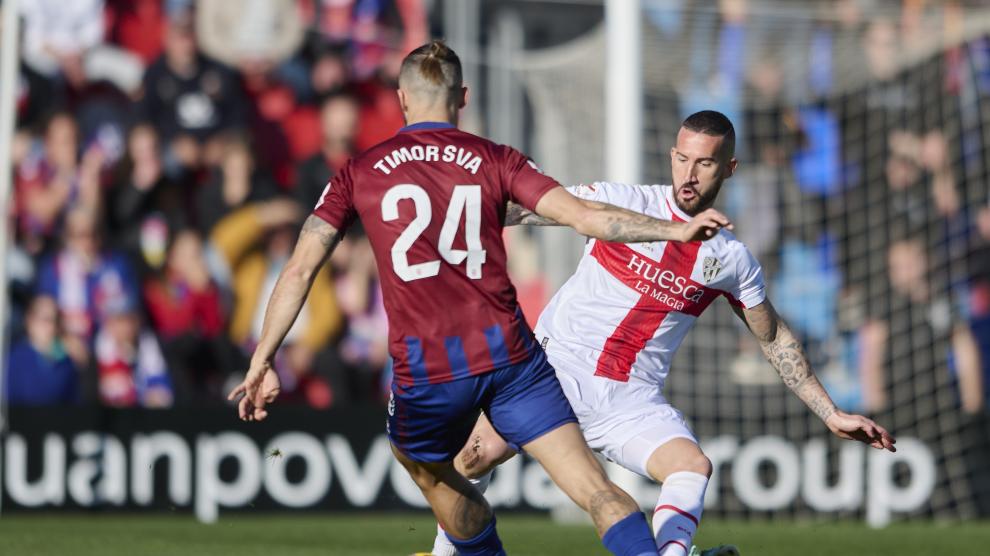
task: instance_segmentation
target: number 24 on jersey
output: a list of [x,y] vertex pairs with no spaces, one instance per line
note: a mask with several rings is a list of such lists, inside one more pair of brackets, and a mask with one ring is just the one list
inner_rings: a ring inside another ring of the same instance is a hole
[[[480,237],[481,215],[481,185],[456,185],[453,190],[439,238],[437,248],[443,260],[452,265],[458,265],[466,261],[466,275],[472,279],[481,279],[482,267],[486,259],[486,252],[482,247]],[[391,249],[391,258],[395,273],[405,282],[436,276],[439,272],[441,261],[435,260],[413,264],[409,264],[407,252],[430,224],[432,217],[431,199],[423,188],[414,184],[399,184],[390,188],[382,199],[382,219],[387,222],[398,219],[398,202],[411,198],[415,208],[415,216],[395,241]],[[454,249],[453,244],[463,214],[465,222],[466,250]]]

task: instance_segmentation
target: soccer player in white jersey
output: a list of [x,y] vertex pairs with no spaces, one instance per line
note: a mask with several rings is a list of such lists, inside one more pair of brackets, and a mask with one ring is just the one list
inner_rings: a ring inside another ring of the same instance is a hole
[[[894,451],[894,437],[870,419],[839,410],[814,374],[800,343],[767,299],[762,269],[747,248],[724,228],[707,241],[624,244],[590,239],[575,274],[557,292],[540,316],[535,332],[573,408],[589,446],[624,467],[663,484],[653,517],[653,529],[660,556],[682,556],[699,553],[691,543],[701,517],[704,495],[713,468],[681,414],[665,400],[662,389],[675,352],[701,312],[718,297],[725,297],[759,342],[767,358],[784,382],[838,437],[864,442],[875,448]],[[661,219],[684,221],[712,206],[724,181],[735,172],[733,124],[721,112],[701,111],[684,120],[671,153],[673,186],[597,183],[569,188],[572,194],[587,200],[605,202]],[[461,472],[485,486],[490,469],[515,454],[482,417],[456,464]],[[550,221],[511,204],[505,224],[555,225]],[[441,534],[432,552],[439,556],[454,554]],[[725,546],[700,552],[704,555],[737,555],[735,548]]]

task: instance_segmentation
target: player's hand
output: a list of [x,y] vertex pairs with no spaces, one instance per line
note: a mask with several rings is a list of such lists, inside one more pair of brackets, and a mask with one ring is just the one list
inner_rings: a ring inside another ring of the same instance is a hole
[[860,441],[874,448],[883,450],[896,451],[895,443],[896,439],[883,428],[870,419],[860,415],[852,415],[837,410],[824,422],[833,433],[841,438]]
[[280,391],[280,383],[277,373],[270,363],[266,362],[258,365],[252,364],[243,381],[228,394],[228,400],[235,401],[239,396],[243,396],[238,403],[238,414],[242,421],[260,421],[266,418],[268,413],[264,406],[274,401]]
[[733,226],[730,220],[725,215],[714,209],[706,209],[687,222],[684,229],[682,238],[682,242],[701,241],[707,240],[717,234],[720,229],[725,228],[731,230]]

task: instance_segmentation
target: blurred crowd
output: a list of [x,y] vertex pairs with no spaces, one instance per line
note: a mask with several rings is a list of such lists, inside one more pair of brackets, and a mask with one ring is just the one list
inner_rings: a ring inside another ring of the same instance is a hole
[[[161,407],[215,401],[242,372],[260,331],[265,305],[300,225],[332,175],[352,155],[390,136],[404,123],[393,90],[401,56],[430,36],[426,3],[421,0],[23,0],[12,226],[16,246],[8,256],[12,309],[7,392],[12,404],[99,403],[111,406]],[[989,13],[975,1],[851,0],[788,3],[766,0],[644,1],[644,51],[665,53],[646,57],[645,179],[670,183],[668,151],[682,117],[699,109],[720,109],[737,124],[740,170],[721,195],[742,239],[765,265],[772,298],[803,339],[829,390],[846,409],[878,411],[901,407],[910,423],[950,404],[975,414],[990,400],[990,203],[990,35],[972,27]],[[321,275],[277,362],[285,398],[320,408],[381,399],[389,374],[386,326],[371,248],[359,228],[350,231]],[[512,230],[507,236],[514,279],[528,318],[534,318],[552,291],[533,231]],[[778,384],[756,345],[741,333],[728,346],[735,385]],[[701,370],[712,345],[703,319],[692,365]]]
[[[674,134],[679,118],[698,109],[719,109],[736,122],[740,170],[725,190],[725,207],[735,219],[739,235],[766,267],[771,295],[781,312],[800,333],[828,387],[844,408],[876,412],[903,409],[895,421],[902,427],[954,406],[973,414],[982,411],[990,395],[990,145],[984,130],[990,122],[990,40],[987,5],[978,2],[909,0],[845,0],[788,4],[757,0],[724,0],[710,4],[678,0],[652,3],[646,10],[652,31],[650,45],[665,52],[668,68],[652,86],[659,143]],[[772,383],[757,346],[744,342],[731,368],[739,383]],[[649,171],[667,176],[666,146],[659,145]],[[680,113],[666,115],[673,103]]]
[[[260,332],[266,301],[293,247],[297,231],[332,175],[350,156],[392,135],[404,122],[393,90],[402,55],[428,38],[427,12],[421,0],[33,0],[19,3],[22,24],[14,163],[14,190],[9,225],[15,241],[8,258],[12,334],[7,362],[7,397],[13,405],[96,403],[114,407],[168,407],[217,401],[242,374]],[[371,248],[359,228],[351,230],[315,282],[308,301],[278,356],[284,397],[319,409],[358,401],[380,401],[389,370],[386,322]]]

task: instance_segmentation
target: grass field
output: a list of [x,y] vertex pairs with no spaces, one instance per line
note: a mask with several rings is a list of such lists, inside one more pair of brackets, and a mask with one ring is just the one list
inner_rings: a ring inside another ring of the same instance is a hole
[[[223,516],[215,526],[201,525],[188,516],[147,516],[112,514],[91,514],[87,515],[3,516],[0,520],[0,554],[7,556],[91,556],[142,555],[277,556],[286,555],[401,556],[431,547],[434,524],[427,514],[325,514],[321,515]],[[814,556],[889,555],[906,556],[938,554],[942,556],[990,554],[990,523],[942,525],[921,522],[895,525],[883,530],[871,530],[858,523],[809,524],[788,522],[760,523],[724,522],[706,520],[697,540],[701,546],[729,542],[739,545],[743,556]],[[604,554],[591,527],[555,525],[543,516],[503,516],[499,518],[500,533],[509,554],[537,556]]]

